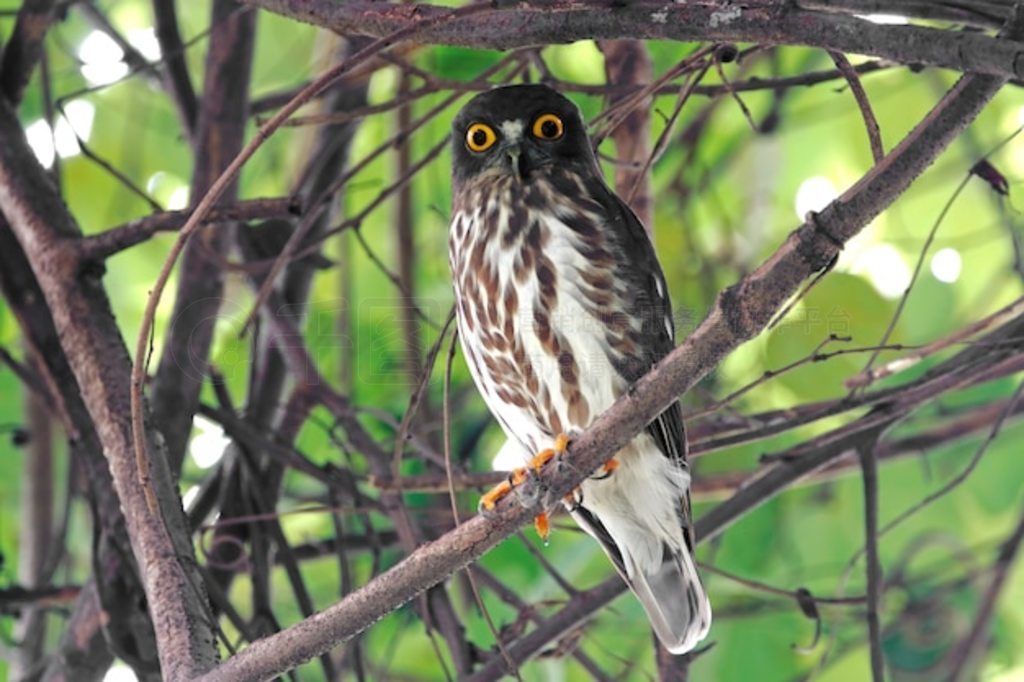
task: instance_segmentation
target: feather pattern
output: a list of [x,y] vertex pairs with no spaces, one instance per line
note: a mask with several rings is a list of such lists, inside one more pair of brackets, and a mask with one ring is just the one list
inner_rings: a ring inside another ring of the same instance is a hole
[[[453,214],[449,236],[449,253],[457,305],[457,322],[464,353],[480,393],[510,440],[519,444],[524,462],[560,435],[584,429],[674,346],[674,329],[665,281],[648,236],[631,210],[604,184],[576,107],[546,86],[514,86],[479,95],[454,122]],[[694,564],[685,435],[678,403],[672,405],[615,456],[620,464],[610,476],[588,479],[581,485],[571,512],[578,523],[600,543],[616,568],[640,600],[660,640],[673,653],[687,652],[706,635],[711,621],[710,606]],[[502,136],[510,158],[467,156],[463,140],[471,121],[484,121]],[[529,146],[531,123],[543,111],[555,111],[566,124],[564,146]]]

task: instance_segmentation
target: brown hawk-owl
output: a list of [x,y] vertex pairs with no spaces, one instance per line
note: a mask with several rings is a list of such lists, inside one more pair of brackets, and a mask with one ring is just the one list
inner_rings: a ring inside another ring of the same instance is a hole
[[[544,85],[518,85],[494,89],[474,97],[453,121],[453,210],[449,238],[459,334],[472,375],[489,408],[511,440],[531,463],[480,501],[485,511],[554,455],[563,453],[570,434],[585,428],[674,346],[674,328],[665,280],[646,232],[630,208],[605,184],[578,108],[566,98]],[[585,481],[566,503],[576,522],[597,540],[642,604],[659,639],[673,653],[686,653],[705,637],[711,622],[710,605],[694,564],[685,435],[678,404],[671,405],[597,474]],[[539,530],[546,533],[546,517],[539,517]]]

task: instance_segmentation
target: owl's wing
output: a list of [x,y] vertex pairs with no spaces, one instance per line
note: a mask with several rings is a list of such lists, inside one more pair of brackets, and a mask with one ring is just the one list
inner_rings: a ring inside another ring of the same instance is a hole
[[[635,310],[643,310],[641,330],[633,339],[638,350],[636,359],[618,368],[623,377],[632,383],[636,381],[675,347],[672,309],[664,275],[650,239],[643,225],[628,205],[600,180],[591,189],[592,195],[604,208],[611,230],[617,241],[616,248],[620,250],[616,275],[617,280],[626,284],[626,289],[634,294],[635,300],[629,302]],[[647,430],[663,454],[668,457],[680,468],[687,469],[687,443],[679,402],[674,402],[647,426]],[[683,501],[683,523],[687,542],[692,550],[692,536],[689,495],[685,494]]]

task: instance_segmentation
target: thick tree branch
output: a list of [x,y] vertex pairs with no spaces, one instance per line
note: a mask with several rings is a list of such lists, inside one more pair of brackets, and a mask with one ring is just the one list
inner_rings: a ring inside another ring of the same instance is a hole
[[[224,253],[232,241],[231,223],[203,227],[185,250],[171,324],[164,338],[164,345],[152,390],[153,412],[166,439],[172,472],[180,469],[198,400],[199,392],[207,373],[207,364],[215,323],[222,303],[224,271],[218,260],[210,255]],[[247,107],[256,20],[255,12],[241,10],[234,0],[214,0],[212,7],[210,43],[206,61],[206,74],[194,146],[195,161],[191,189],[193,203],[198,202],[242,147],[247,119]],[[225,191],[222,201],[234,202],[238,184],[233,183]]]
[[[726,355],[761,331],[806,278],[830,264],[844,244],[891,204],[976,116],[1005,82],[1005,77],[970,75],[963,77],[919,126],[864,178],[821,213],[794,231],[770,259],[736,285],[723,291],[710,314],[690,337],[601,416],[570,448],[574,467],[544,472],[542,479],[554,502],[558,500],[638,433],[652,418],[714,368]],[[532,518],[537,510],[524,508],[511,497],[500,503],[492,519],[477,517],[413,553],[407,559],[333,606],[275,635],[255,643],[201,679],[214,680],[267,677],[282,672],[357,634],[391,611],[489,550]],[[827,457],[812,464],[807,456],[783,468],[809,467],[806,473],[828,462]],[[724,527],[727,518],[716,518],[712,527]],[[392,9],[383,16],[394,16],[405,11]],[[697,529],[707,529],[711,519],[701,522]],[[460,22],[454,18],[436,31]],[[339,6],[343,12],[353,5]]]
[[10,40],[3,51],[3,58],[0,62],[0,95],[15,105],[20,102],[35,67],[42,55],[44,47],[43,41],[54,15],[54,0],[26,0],[21,6]]
[[78,462],[87,480],[97,543],[93,559],[96,579],[77,598],[69,626],[43,678],[89,680],[106,670],[114,651],[135,667],[138,662],[128,652],[150,653],[156,650],[148,615],[143,611],[129,613],[122,607],[124,622],[104,621],[102,599],[108,610],[113,608],[112,600],[142,608],[145,598],[125,528],[125,521],[98,435],[61,345],[50,309],[21,247],[4,218],[0,214],[0,290],[17,319],[41,380],[61,417],[73,461]]
[[[650,139],[653,96],[642,98],[610,134],[615,143],[616,153],[620,164],[615,171],[615,185],[620,196],[624,197],[650,235],[654,233],[652,191],[652,179],[649,165],[644,164],[652,153]],[[653,80],[653,64],[646,45],[639,40],[611,40],[601,42],[599,46],[605,57],[606,81],[619,86],[641,86]],[[617,102],[629,97],[629,94],[609,97],[609,106],[614,106]]]
[[[512,4],[486,12],[422,27],[411,36],[419,42],[496,49],[508,49],[590,39],[664,39],[682,41],[745,42],[815,46],[843,52],[870,55],[902,63],[932,65],[964,72],[983,73],[1007,78],[1024,77],[1024,46],[1016,40],[999,39],[975,32],[957,32],[910,25],[880,25],[852,15],[806,10],[795,3],[770,0],[702,0],[683,3],[649,2],[593,4],[575,3]],[[379,37],[452,11],[450,7],[421,4],[400,4],[363,0],[341,3],[330,0],[243,0],[245,3],[342,33],[355,33]]]
[[194,136],[198,109],[197,99],[188,70],[184,45],[179,29],[175,4],[175,0],[153,0],[153,11],[156,35],[164,63],[164,73],[165,87],[172,96],[178,110],[184,129],[190,138]]
[[164,675],[171,680],[185,679],[211,667],[216,658],[212,632],[203,617],[204,601],[198,572],[179,563],[179,558],[193,555],[177,493],[165,464],[162,439],[150,425],[145,434],[154,453],[152,479],[163,505],[162,517],[150,512],[138,483],[130,423],[129,359],[97,272],[80,268],[71,244],[81,233],[29,146],[19,123],[6,102],[0,106],[0,208],[28,258],[52,314],[57,333],[103,447],[125,517],[153,617]]

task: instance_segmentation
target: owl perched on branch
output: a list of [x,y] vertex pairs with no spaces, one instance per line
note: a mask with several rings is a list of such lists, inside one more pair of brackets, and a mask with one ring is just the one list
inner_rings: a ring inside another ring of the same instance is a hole
[[[525,466],[480,500],[484,513],[513,490],[529,490],[531,478],[550,460],[563,458],[571,435],[585,428],[674,347],[674,330],[666,282],[647,234],[633,212],[604,182],[577,106],[545,85],[518,85],[494,89],[472,98],[453,121],[453,208],[449,240],[460,339],[473,377],[485,401],[511,441],[521,446]],[[711,620],[711,608],[694,563],[685,436],[678,403],[672,405],[564,501],[577,523],[597,540],[642,604],[660,641],[673,653],[686,653],[706,636]],[[537,518],[538,531],[546,538],[547,516]]]

